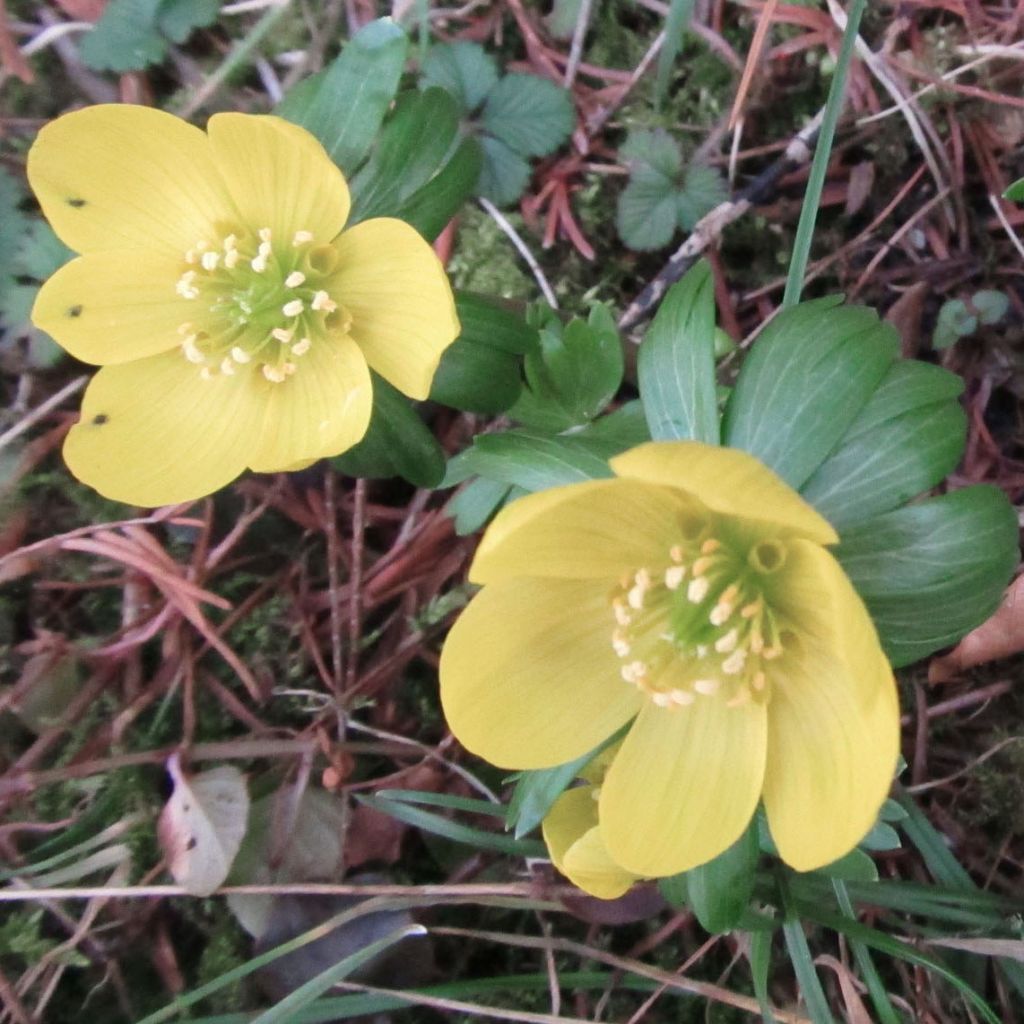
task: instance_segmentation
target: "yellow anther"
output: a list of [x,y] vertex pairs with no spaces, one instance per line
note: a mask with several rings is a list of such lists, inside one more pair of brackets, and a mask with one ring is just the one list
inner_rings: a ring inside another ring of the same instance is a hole
[[707,657],[710,651],[709,645],[701,644],[697,644],[695,650],[697,659],[703,659]]
[[303,337],[291,347],[291,352],[295,357],[300,357],[310,350],[311,344],[311,340],[307,337]]
[[752,653],[757,654],[761,654],[765,646],[763,637],[759,630],[752,628],[749,641],[749,647]]
[[208,381],[212,379],[213,375],[210,368],[208,366],[204,366],[199,370],[199,375],[202,380]]
[[666,569],[664,576],[665,586],[670,590],[674,591],[681,585],[686,573],[686,567],[681,565],[674,565]]
[[184,259],[186,263],[190,265],[194,265],[197,261],[197,255],[195,249],[189,249],[185,254]]
[[631,650],[631,646],[624,631],[620,629],[615,629],[612,634],[612,647],[618,657],[623,658],[628,656]]
[[293,246],[298,246],[312,241],[314,237],[313,233],[307,230],[300,230],[294,233],[292,242]]
[[709,556],[702,556],[694,562],[693,569],[694,576],[703,576],[714,563],[714,559]]
[[285,376],[292,376],[296,371],[296,364],[289,362],[282,363],[281,369]]
[[698,679],[693,684],[693,689],[698,693],[702,695],[709,696],[714,695],[720,688],[721,684],[718,679]]
[[233,375],[235,372],[235,365],[229,355],[223,359],[220,365],[220,372],[225,375]]
[[716,651],[720,653],[729,653],[736,650],[739,638],[737,629],[733,628],[717,640],[714,645]]
[[234,234],[230,234],[223,239],[222,246],[226,254],[237,249],[237,239]]
[[626,664],[622,666],[620,673],[624,681],[640,686],[645,679],[648,673],[648,666],[642,661],[637,660]]
[[243,349],[239,346],[235,346],[230,351],[231,358],[238,364],[245,364],[251,361],[251,356]]
[[645,569],[638,570],[634,577],[634,586],[627,592],[627,601],[630,607],[636,610],[643,609],[645,595],[652,585],[651,577],[649,571]]
[[332,300],[327,292],[323,290],[317,290],[311,303],[312,310],[321,311],[332,312],[337,309],[337,303]]
[[687,591],[687,598],[691,603],[698,604],[703,601],[707,595],[710,585],[708,578],[699,574],[698,576],[690,581]]
[[249,262],[252,270],[258,273],[264,272],[267,268],[268,264],[268,257],[260,253]]
[[722,662],[722,671],[727,675],[739,675],[743,670],[748,652],[743,648],[739,648],[732,653]]
[[632,622],[632,617],[621,598],[615,598],[612,602],[612,606],[613,614],[618,625],[623,626],[627,626]]
[[199,349],[196,343],[197,335],[193,334],[185,338],[182,344],[182,351],[188,361],[195,364],[201,364],[205,362],[205,357]]
[[709,621],[714,626],[719,627],[725,624],[731,616],[735,606],[721,597],[709,615]]
[[204,269],[208,271],[212,271],[216,269],[220,262],[220,253],[214,250],[208,250],[202,254],[201,260],[201,264]]
[[709,538],[702,543],[700,550],[701,554],[706,555],[710,554],[716,551],[721,547],[721,543],[717,539]]
[[270,332],[273,339],[283,344],[287,344],[291,342],[294,333],[294,329],[279,328],[275,328]]
[[740,613],[742,618],[747,619],[751,619],[759,613],[762,607],[762,602],[760,598],[742,607]]
[[773,660],[781,656],[783,650],[780,645],[776,644],[771,647],[764,650],[762,656],[766,660]]
[[296,299],[288,302],[282,308],[282,314],[287,317],[291,318],[300,316],[304,312],[305,306],[301,299]]
[[262,243],[269,244],[272,236],[271,228],[267,227],[264,227],[258,230],[258,236],[261,240]]
[[765,672],[759,671],[752,676],[751,684],[754,689],[758,691],[763,691],[767,683]]
[[680,564],[684,558],[684,552],[682,546],[678,545],[673,545],[669,551],[669,555],[672,561]]
[[657,707],[667,708],[673,703],[671,693],[659,691],[651,694],[651,700]]
[[672,703],[679,706],[687,706],[693,704],[696,698],[692,692],[680,689],[672,689],[669,693]]
[[194,246],[194,250],[199,253],[202,253],[210,247],[208,242],[204,239],[200,239]]
[[186,336],[193,332],[193,324],[190,322],[184,322],[178,326],[176,330],[179,335]]
[[224,266],[228,269],[234,269],[237,265],[241,257],[239,251],[235,249],[227,251],[224,257]]
[[273,383],[282,383],[286,378],[286,374],[276,367],[265,363],[262,368],[262,373],[267,380]]
[[306,276],[300,271],[297,270],[292,272],[286,277],[284,282],[287,287],[296,288],[302,285],[306,281]]

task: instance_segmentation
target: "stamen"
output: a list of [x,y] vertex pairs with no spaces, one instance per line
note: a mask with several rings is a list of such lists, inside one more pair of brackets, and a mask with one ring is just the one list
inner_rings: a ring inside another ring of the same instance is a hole
[[702,543],[700,550],[701,554],[706,555],[713,553],[721,547],[721,542],[714,538],[710,538]]
[[622,658],[627,657],[630,653],[631,647],[625,634],[621,629],[616,629],[612,634],[612,647],[618,657]]
[[648,666],[642,661],[637,660],[626,664],[621,668],[620,673],[624,681],[637,685],[641,684],[648,674]]
[[628,626],[632,621],[632,617],[626,607],[622,599],[617,597],[612,602],[612,610],[617,623],[621,626]]
[[208,271],[212,271],[216,269],[220,261],[220,254],[214,250],[210,250],[203,253],[201,259],[201,264],[204,269]]
[[[269,244],[272,236],[271,228],[266,227],[259,229],[258,236],[263,244]],[[260,248],[262,252],[262,244]]]
[[230,234],[224,238],[222,243],[225,253],[229,253],[237,249],[237,239],[234,234]]
[[720,688],[720,681],[717,679],[698,679],[693,684],[693,689],[701,695],[710,696],[714,695]]
[[737,646],[739,637],[737,628],[733,628],[727,633],[718,639],[714,645],[716,651],[720,653],[729,653],[735,650]]
[[669,693],[672,703],[681,706],[687,706],[693,704],[696,698],[690,691],[679,689],[674,689]]
[[293,235],[292,245],[296,247],[309,242],[313,240],[314,236],[313,233],[307,230],[299,230]]
[[668,707],[672,702],[672,697],[671,693],[658,691],[651,694],[651,699],[656,706],[664,708]]
[[307,337],[303,337],[291,347],[291,352],[295,357],[300,357],[310,350],[311,344],[311,340]]
[[264,272],[267,268],[268,264],[268,260],[267,256],[259,252],[250,262],[250,265],[253,271],[260,273]]
[[220,365],[220,370],[223,375],[233,375],[235,372],[235,365],[229,355],[223,359]]
[[293,375],[296,371],[296,365],[290,362],[286,362],[282,364],[281,369],[285,376],[289,376]]
[[739,648],[732,653],[722,664],[722,671],[727,675],[739,675],[743,670],[748,652],[743,648]]
[[766,685],[766,676],[764,672],[758,671],[752,678],[751,683],[754,689],[758,691],[763,691]]
[[738,691],[734,697],[727,702],[726,707],[733,708],[744,705],[750,702],[752,698],[749,689],[744,686]]
[[273,328],[270,335],[277,341],[283,344],[287,344],[290,343],[294,334],[294,329],[278,328]]
[[639,569],[634,576],[635,585],[627,592],[627,603],[634,609],[639,610],[643,608],[645,594],[650,588],[652,583],[649,571],[645,569]]
[[777,644],[764,650],[762,656],[766,660],[773,660],[779,657],[783,652],[783,648]]
[[194,334],[187,336],[182,344],[182,351],[188,361],[195,364],[201,364],[205,362],[205,357],[196,344],[197,335]]
[[213,375],[210,368],[208,366],[204,366],[199,370],[199,375],[201,379],[208,381],[212,379]]
[[669,555],[673,562],[679,563],[683,562],[684,554],[682,546],[678,545],[673,545],[669,551]]
[[292,272],[286,277],[284,282],[287,287],[296,288],[302,285],[306,281],[306,276],[300,271],[297,270]]
[[201,253],[209,248],[209,243],[204,239],[200,239],[193,248],[197,253]]
[[749,642],[749,647],[752,653],[757,654],[761,654],[765,647],[764,639],[760,631],[755,628],[751,630]]
[[736,597],[738,596],[739,590],[735,584],[730,584],[721,594],[709,617],[711,624],[717,627],[723,625],[731,616],[734,610]]
[[698,576],[690,581],[687,591],[687,598],[691,603],[698,604],[702,602],[707,595],[710,586],[710,582],[706,576]]
[[760,597],[754,601],[749,603],[742,608],[740,612],[742,618],[747,619],[753,618],[761,610],[762,602]]
[[674,565],[666,569],[664,576],[665,586],[672,591],[676,590],[681,584],[686,573],[686,567],[682,565]]
[[714,563],[715,560],[709,556],[703,556],[694,561],[693,570],[695,576],[703,576]]
[[273,383],[282,383],[286,378],[286,374],[277,368],[268,364],[264,364],[262,368],[262,373],[267,380]]
[[190,322],[181,323],[176,330],[179,335],[185,336],[193,332],[193,324]]
[[337,309],[337,303],[332,300],[326,291],[322,290],[317,290],[311,303],[312,310],[321,311],[332,312]]
[[231,358],[237,363],[244,364],[250,362],[251,357],[245,350],[238,346],[234,346],[230,351]]
[[190,265],[194,265],[197,261],[197,255],[194,248],[188,250],[185,254],[184,259],[186,263]]
[[705,644],[697,644],[695,650],[697,659],[703,659],[708,656],[710,648]]
[[196,271],[190,270],[183,273],[176,285],[176,293],[189,300],[197,298],[200,294],[199,289],[195,287],[192,283],[196,277]]
[[240,254],[238,250],[232,249],[227,251],[224,258],[224,266],[228,269],[234,269],[238,263],[240,258]]
[[301,299],[297,299],[287,302],[282,308],[283,315],[290,318],[299,316],[304,312],[305,306]]

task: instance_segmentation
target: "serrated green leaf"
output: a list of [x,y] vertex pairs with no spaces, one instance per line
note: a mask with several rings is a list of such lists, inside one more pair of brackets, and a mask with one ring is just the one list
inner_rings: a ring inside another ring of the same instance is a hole
[[160,31],[176,43],[184,43],[192,32],[197,28],[209,26],[216,20],[220,9],[219,0],[162,0],[158,8],[157,25]]
[[482,528],[509,496],[512,489],[505,483],[478,477],[470,482],[449,501],[445,512],[454,519],[456,535],[467,536]]
[[458,111],[454,101],[444,90],[432,88],[424,92],[406,92],[399,96],[392,115],[383,128],[376,148],[369,159],[351,180],[353,204],[350,224],[373,217],[394,216],[404,201],[425,185],[444,165],[452,149],[458,126]]
[[702,926],[710,933],[728,932],[736,928],[743,916],[753,895],[757,864],[760,855],[756,821],[752,819],[751,824],[734,844],[709,862],[687,872],[687,885],[688,901]]
[[715,310],[713,284],[710,266],[701,260],[667,293],[639,349],[637,367],[639,387],[651,436],[658,440],[691,439],[714,445],[719,443],[719,424],[714,357],[715,337]]
[[526,389],[511,412],[512,417],[529,427],[554,433],[584,425],[596,417],[614,396],[622,381],[624,366],[621,341],[614,321],[606,306],[595,304],[586,322],[576,318],[563,327],[560,322],[554,321],[539,332],[539,345],[525,356]]
[[634,171],[626,187],[619,197],[617,205],[616,224],[619,235],[625,245],[637,251],[649,251],[662,248],[669,244],[677,229],[677,186],[658,172],[647,166],[641,166]]
[[96,71],[112,71],[120,73],[144,69],[163,60],[167,51],[167,41],[158,29],[158,13],[162,0],[110,0],[95,27],[81,40],[79,54],[84,64]]
[[436,175],[401,204],[395,215],[413,226],[430,242],[436,238],[463,204],[474,192],[480,179],[483,163],[483,153],[476,139],[466,138],[460,144],[455,152]]
[[535,75],[513,73],[505,76],[489,91],[482,114],[482,125],[486,131],[523,156],[539,157],[548,155],[560,146],[571,134],[575,121],[573,106],[567,90]]
[[994,486],[976,485],[869,519],[844,531],[836,555],[870,611],[892,664],[898,668],[955,642],[994,612],[1017,563],[1018,520],[1004,494]]
[[1003,197],[1012,201],[1019,202],[1024,201],[1024,178],[1021,178],[1009,186],[1003,194]]
[[364,25],[347,43],[340,54],[324,72],[317,76],[313,85],[304,83],[287,95],[277,109],[279,115],[305,128],[317,137],[347,176],[351,177],[367,154],[397,89],[404,66],[408,47],[408,38],[400,26],[389,18],[382,18]]
[[723,179],[716,169],[698,164],[691,164],[686,168],[682,190],[676,195],[677,221],[680,227],[687,231],[692,230],[705,215],[728,198],[728,190]]
[[631,172],[645,167],[656,172],[676,185],[681,183],[683,171],[683,161],[679,146],[675,139],[664,129],[631,129],[619,151],[620,158],[628,163]]
[[498,80],[498,73],[495,61],[479,44],[469,41],[459,40],[449,43],[443,43],[432,46],[421,68],[421,81],[425,87],[436,86],[442,88],[456,100],[465,113],[472,113],[480,107]]
[[483,157],[477,187],[477,193],[498,206],[508,205],[516,201],[523,193],[530,179],[531,169],[526,160],[501,140],[485,134],[478,137]]
[[832,452],[854,422],[889,369],[899,348],[896,332],[865,307],[839,305],[840,297],[828,297],[783,310],[763,331],[743,365],[725,411],[722,427],[724,444],[748,451],[798,490]]
[[901,505],[939,483],[959,463],[966,437],[966,416],[956,399],[963,387],[961,379],[937,366],[911,361],[897,361],[892,366],[847,433],[839,448],[832,453],[803,486],[800,493],[840,530]]
[[401,476],[416,486],[430,488],[438,485],[444,475],[444,454],[433,434],[427,429],[407,398],[376,374],[372,374],[373,382],[373,410],[367,434],[355,447],[331,460],[332,465],[345,475],[370,478]]

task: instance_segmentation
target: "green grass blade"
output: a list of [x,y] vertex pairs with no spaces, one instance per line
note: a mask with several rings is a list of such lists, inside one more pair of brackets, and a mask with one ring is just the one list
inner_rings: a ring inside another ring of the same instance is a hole
[[771,960],[772,930],[767,929],[750,933],[750,962],[754,993],[760,1007],[763,1024],[778,1024],[772,1012],[768,986],[768,980]]
[[862,16],[867,5],[867,0],[852,0],[839,54],[832,81],[810,172],[789,267],[783,301],[783,307],[796,306],[800,298],[822,192],[837,124],[844,100],[847,77]]
[[671,72],[682,46],[686,29],[690,21],[696,0],[671,0],[665,23],[665,38],[658,57],[655,82],[655,106],[659,110],[667,91]]
[[814,1024],[835,1024],[827,999],[816,971],[800,917],[796,912],[786,879],[780,875],[778,879],[786,916],[782,927],[786,945],[807,1010]]

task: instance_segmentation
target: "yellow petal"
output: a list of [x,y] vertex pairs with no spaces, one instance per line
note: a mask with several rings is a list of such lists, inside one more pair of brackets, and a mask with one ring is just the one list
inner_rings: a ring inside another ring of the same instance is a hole
[[629,480],[594,480],[546,490],[520,498],[502,510],[486,531],[471,568],[470,579],[481,584],[508,577],[527,575],[552,577],[617,579],[622,572],[667,563],[671,546],[680,541],[680,516],[690,503],[677,491]]
[[441,355],[460,332],[451,288],[444,270],[433,250],[413,228],[399,220],[383,218],[365,221],[344,232],[336,243],[341,257],[329,291],[352,316],[351,332],[372,368],[409,397],[426,399]]
[[757,805],[764,776],[766,741],[765,706],[752,702],[730,709],[720,697],[699,697],[694,704],[674,711],[646,703],[614,760],[602,786],[599,810],[601,833],[611,858],[622,867],[645,877],[671,876],[709,861],[731,845],[747,827]]
[[236,214],[213,163],[209,142],[202,131],[169,114],[151,108],[122,104],[95,105],[65,115],[43,127],[29,153],[27,168],[30,183],[50,224],[65,243],[80,253],[133,247],[164,250],[180,257],[201,238],[209,236],[213,223],[233,219]]
[[829,863],[851,850],[869,831],[890,788],[899,752],[899,712],[896,685],[867,611],[834,558],[808,542],[794,542],[786,566],[789,577],[785,591],[792,628],[800,630],[793,655],[786,653],[770,676],[769,751],[764,796],[771,831],[782,858],[797,870],[808,871]]
[[566,790],[555,802],[542,824],[542,833],[555,867],[575,885],[592,895],[605,899],[614,899],[624,894],[637,879],[612,861],[606,850],[598,828],[597,806],[592,785]]
[[217,167],[246,224],[252,229],[271,228],[273,242],[288,246],[297,231],[310,231],[319,241],[329,241],[337,235],[347,219],[350,206],[349,193],[344,177],[316,139],[308,132],[277,117],[222,113],[209,118],[208,131]]
[[185,501],[209,494],[232,480],[244,470],[263,420],[260,396],[248,385],[251,372],[201,381],[196,366],[187,362],[179,352],[170,352],[120,365],[104,367],[95,375],[84,396],[81,421],[69,432],[63,453],[72,474],[110,499],[149,507]]
[[613,621],[604,586],[589,581],[521,579],[491,584],[475,597],[459,618],[446,639],[440,662],[441,699],[449,726],[465,748],[504,768],[544,768],[568,762],[591,750],[622,726],[638,710],[638,691],[622,681],[610,641]]
[[366,433],[372,409],[372,386],[368,368],[360,350],[349,337],[316,339],[306,354],[295,359],[296,372],[282,383],[272,383],[261,377],[256,378],[253,386],[261,391],[265,403],[264,428],[249,465],[256,471],[269,472],[290,470],[324,456],[336,455],[357,443]]
[[34,325],[52,335],[74,357],[92,364],[122,363],[179,347],[183,339],[177,328],[186,321],[196,322],[195,305],[174,294],[174,283],[180,274],[180,258],[154,250],[95,252],[69,262],[48,279],[39,291],[31,314]]
[[838,536],[832,526],[789,486],[751,455],[736,449],[713,446],[691,441],[649,442],[610,460],[613,470],[620,476],[644,480],[650,483],[680,488],[695,496],[715,511],[764,523],[823,544],[838,543]]

